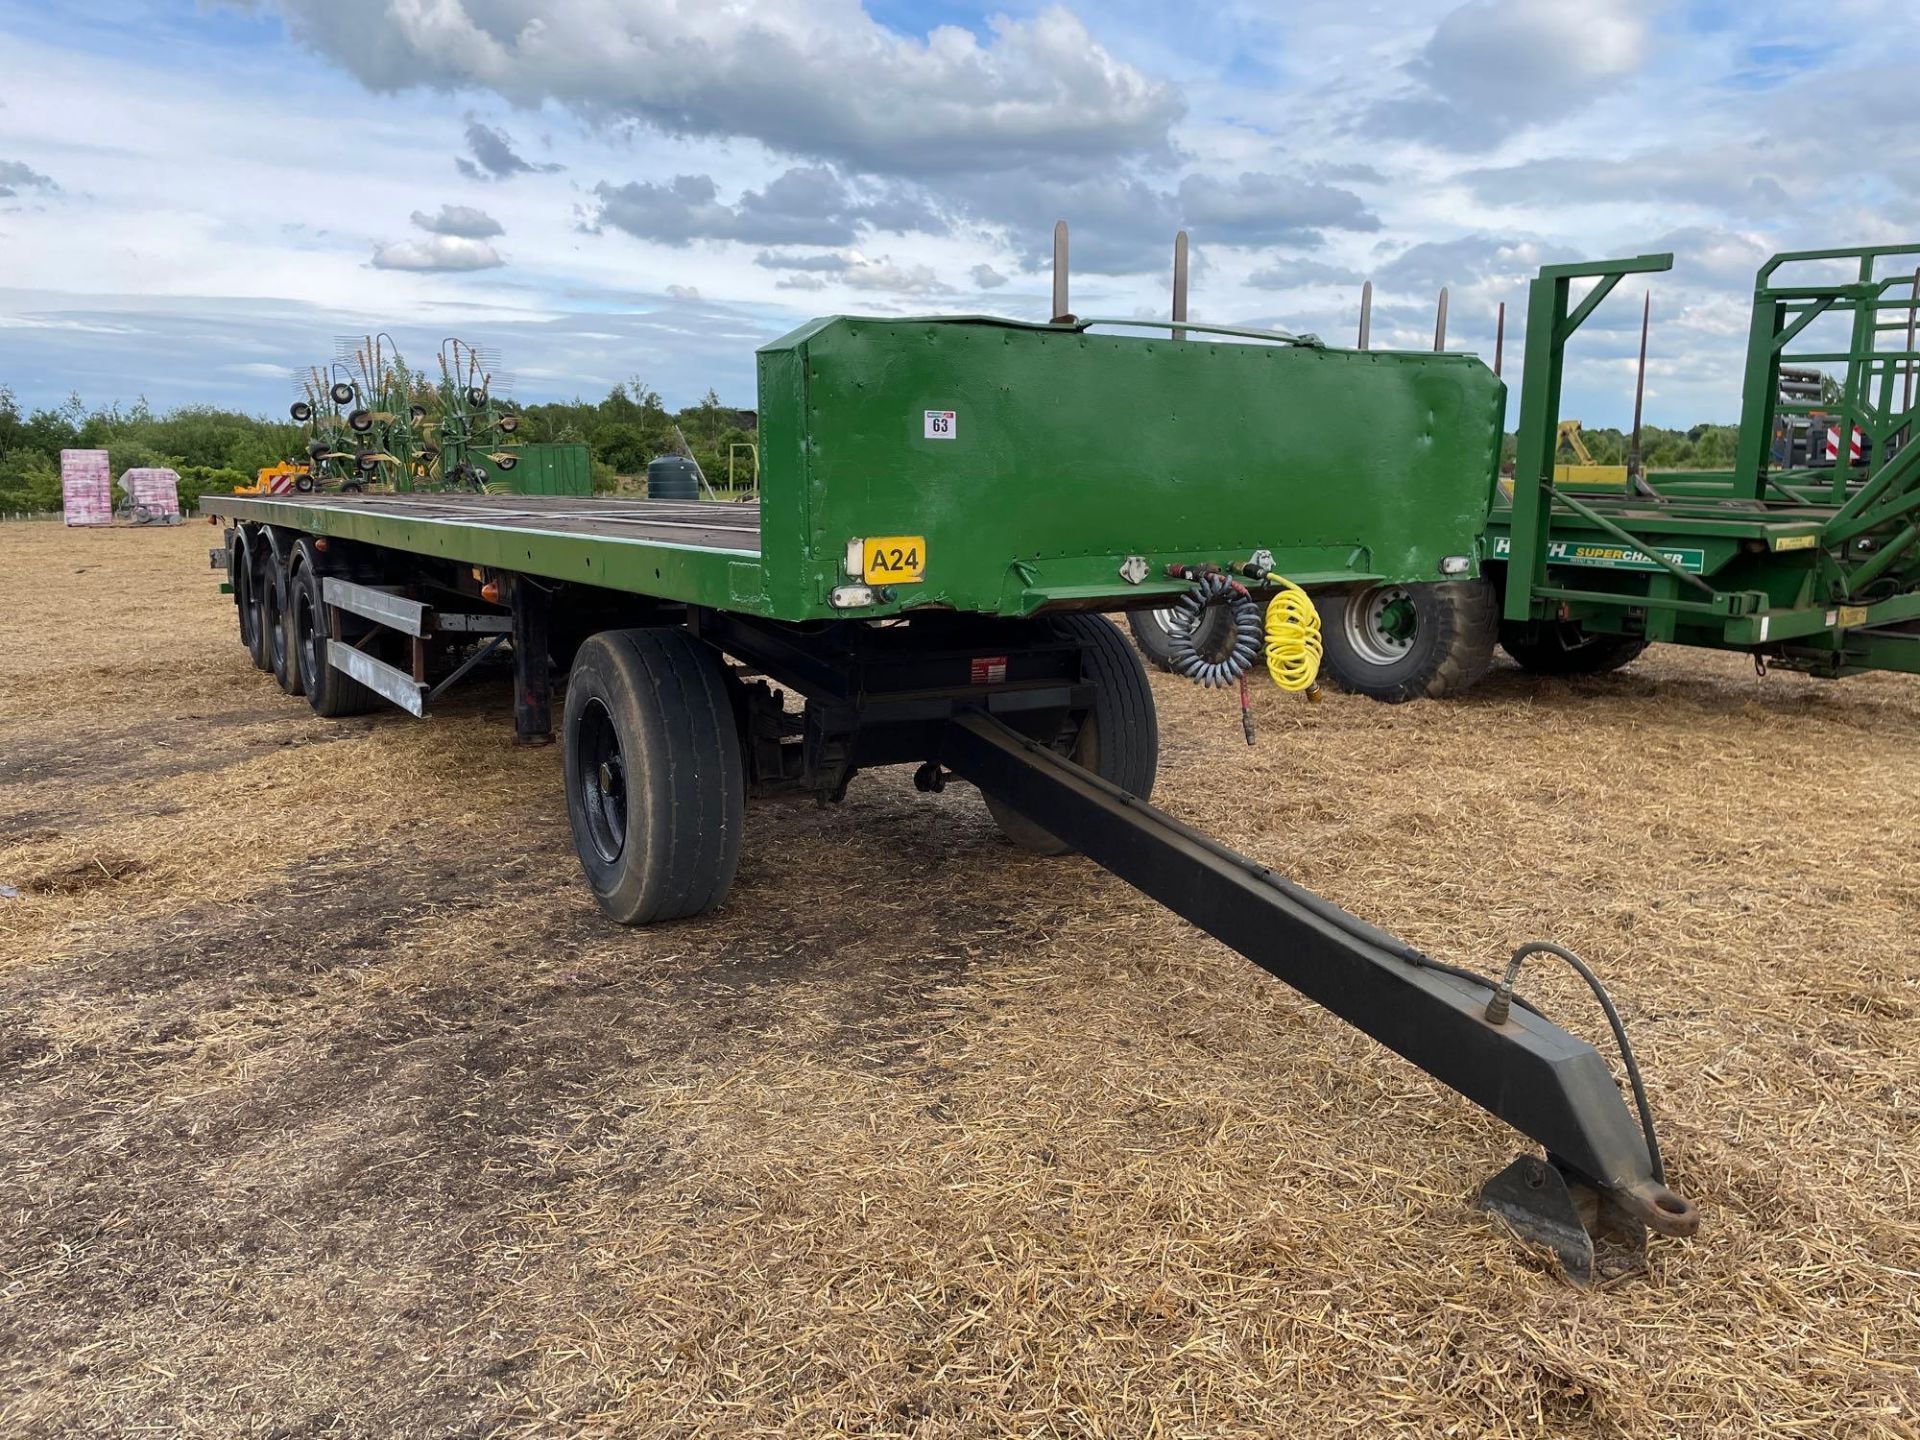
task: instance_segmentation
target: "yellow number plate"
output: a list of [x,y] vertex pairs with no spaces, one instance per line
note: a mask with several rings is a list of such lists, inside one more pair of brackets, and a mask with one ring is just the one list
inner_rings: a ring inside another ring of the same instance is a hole
[[924,536],[891,536],[869,538],[863,541],[863,578],[869,584],[894,584],[917,583],[923,581],[926,550]]

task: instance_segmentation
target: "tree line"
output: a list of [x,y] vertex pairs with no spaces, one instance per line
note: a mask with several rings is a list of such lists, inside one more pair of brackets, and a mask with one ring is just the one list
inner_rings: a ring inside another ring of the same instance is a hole
[[[0,512],[58,510],[61,505],[59,451],[70,448],[107,450],[113,476],[139,466],[166,466],[179,473],[182,504],[252,482],[260,468],[304,457],[307,433],[303,425],[209,406],[187,405],[156,413],[143,399],[130,407],[89,408],[77,394],[59,405],[24,411],[10,388],[0,384]],[[751,454],[731,448],[755,442],[743,413],[724,405],[712,390],[697,404],[669,412],[656,392],[636,379],[615,385],[604,399],[541,403],[521,407],[517,439],[524,442],[580,442],[589,446],[596,490],[615,491],[644,477],[647,462],[659,454],[680,453],[681,438],[716,487],[726,485],[731,453],[735,478],[743,486],[754,477]]]
[[[10,389],[0,385],[0,512],[60,509],[59,452],[65,448],[106,449],[115,476],[135,466],[169,466],[180,475],[183,504],[251,482],[260,468],[303,455],[307,431],[301,425],[208,406],[183,406],[157,413],[145,403],[89,409],[76,394],[60,405],[23,412]],[[596,490],[613,491],[638,482],[650,458],[678,451],[681,437],[716,487],[726,484],[731,453],[735,477],[743,484],[751,477],[752,456],[734,448],[755,442],[742,413],[723,405],[712,390],[697,404],[669,412],[657,393],[637,379],[615,385],[603,399],[536,403],[521,408],[520,441],[584,442],[590,449]],[[1648,469],[1728,469],[1734,464],[1737,426],[1702,424],[1683,430],[1649,426],[1643,430],[1644,462]],[[1583,431],[1596,464],[1625,464],[1630,437],[1616,428]],[[1507,435],[1505,456],[1512,457],[1513,436]]]

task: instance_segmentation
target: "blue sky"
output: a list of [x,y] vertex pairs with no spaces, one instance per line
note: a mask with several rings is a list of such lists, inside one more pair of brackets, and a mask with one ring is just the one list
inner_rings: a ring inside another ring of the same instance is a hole
[[[419,363],[449,334],[498,349],[523,401],[604,391],[634,376],[682,404],[708,389],[751,405],[753,347],[817,313],[978,312],[1045,318],[1050,222],[1072,222],[1079,314],[1164,315],[1173,231],[1193,233],[1195,319],[1352,336],[1362,279],[1376,282],[1375,344],[1429,345],[1437,288],[1451,286],[1450,347],[1490,353],[1495,305],[1509,303],[1509,367],[1516,363],[1527,277],[1544,261],[1674,249],[1676,269],[1656,279],[1648,415],[1659,424],[1734,419],[1752,271],[1774,249],[1920,240],[1920,125],[1892,76],[1914,73],[1920,38],[1911,0],[1838,0],[1809,28],[1802,7],[1642,0],[1303,0],[1290,4],[1010,4],[673,0],[305,0],[52,7],[0,1],[0,380],[24,402],[206,402],[274,412],[290,399],[290,371],[331,354],[334,336],[384,328]],[[1639,290],[1626,287],[1581,338],[1564,409],[1598,426],[1628,417]]]

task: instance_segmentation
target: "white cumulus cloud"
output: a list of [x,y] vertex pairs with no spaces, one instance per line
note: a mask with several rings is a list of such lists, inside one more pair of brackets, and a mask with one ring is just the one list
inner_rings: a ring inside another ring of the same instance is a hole
[[521,107],[555,102],[592,121],[638,120],[680,136],[749,137],[781,152],[830,158],[890,174],[916,172],[928,165],[993,170],[1034,160],[1053,162],[1165,149],[1184,106],[1176,90],[1114,57],[1066,8],[1048,8],[1029,18],[993,17],[985,42],[958,26],[940,26],[919,40],[876,22],[856,0],[767,0],[751,5],[689,5],[670,0],[274,0],[296,39],[344,66],[372,90],[393,91],[425,86],[452,92],[490,91]]
[[497,268],[505,263],[493,246],[485,241],[450,235],[430,235],[424,238],[376,243],[371,263],[377,269],[422,272],[463,272]]

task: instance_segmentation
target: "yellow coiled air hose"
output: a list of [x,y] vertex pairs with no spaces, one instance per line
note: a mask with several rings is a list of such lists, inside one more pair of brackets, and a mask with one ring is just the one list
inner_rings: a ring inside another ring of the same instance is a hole
[[1310,597],[1299,586],[1278,576],[1269,575],[1267,581],[1278,588],[1266,611],[1264,625],[1264,651],[1269,674],[1277,686],[1287,692],[1306,692],[1310,699],[1318,699],[1317,678],[1323,652],[1320,617]]

